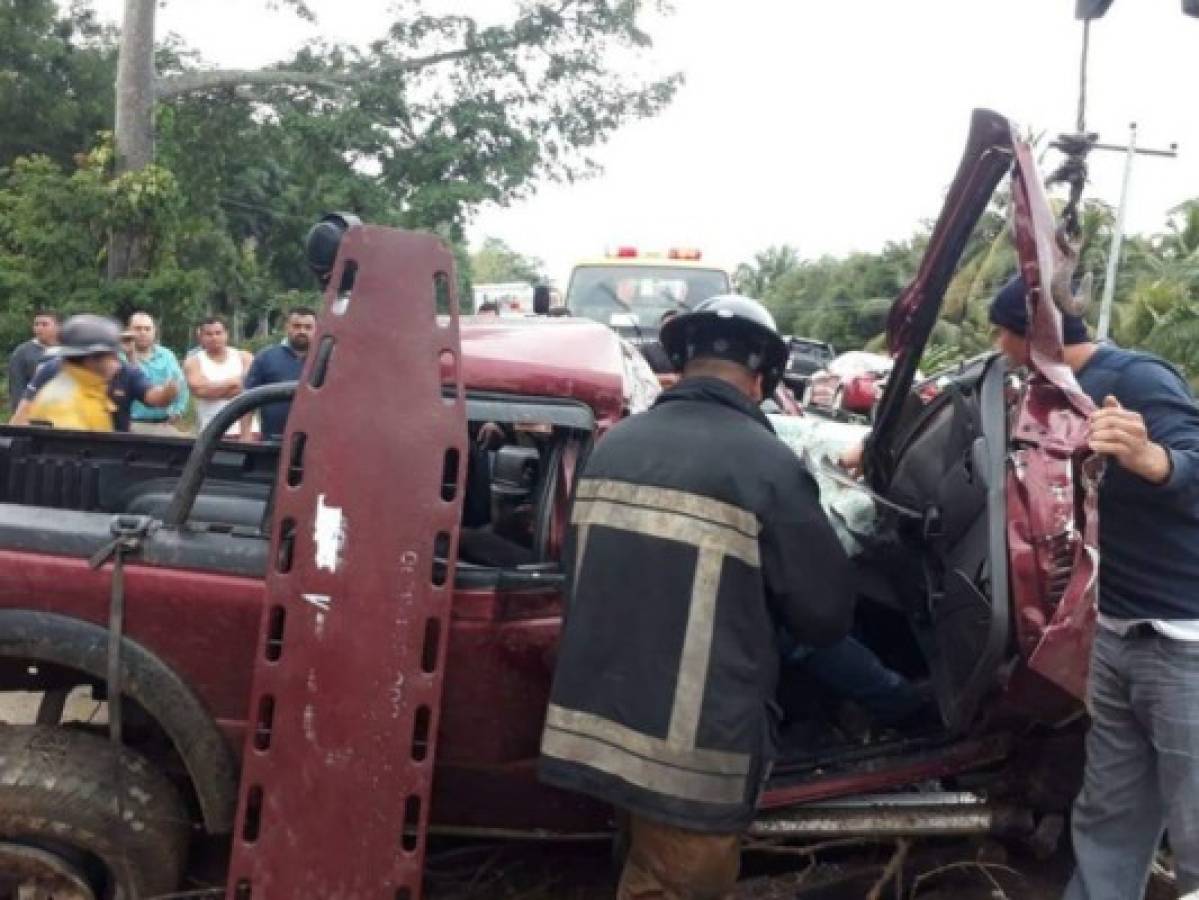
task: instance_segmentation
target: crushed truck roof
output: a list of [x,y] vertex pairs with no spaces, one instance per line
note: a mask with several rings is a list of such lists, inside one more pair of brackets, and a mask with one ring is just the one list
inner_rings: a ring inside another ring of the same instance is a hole
[[532,317],[513,319],[490,317],[465,317],[460,320],[464,383],[468,390],[501,392],[530,396],[574,399],[590,406],[599,420],[619,418],[624,408],[625,368],[619,337],[607,326],[581,319]]

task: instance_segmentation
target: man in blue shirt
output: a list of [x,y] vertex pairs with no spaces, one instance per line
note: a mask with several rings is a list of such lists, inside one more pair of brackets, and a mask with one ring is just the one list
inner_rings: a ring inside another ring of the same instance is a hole
[[[290,312],[286,321],[286,337],[283,342],[263,350],[257,355],[244,380],[244,391],[260,386],[298,380],[316,329],[316,313],[308,307],[297,307]],[[283,437],[290,408],[290,401],[265,405],[260,411],[262,437],[268,441],[280,441]]]
[[130,317],[126,334],[132,339],[131,343],[122,334],[122,343],[127,362],[140,368],[152,386],[161,386],[174,382],[177,390],[175,397],[165,410],[151,407],[136,400],[131,407],[132,430],[137,433],[179,437],[182,433],[181,422],[188,403],[188,392],[182,370],[174,353],[157,342],[157,329],[153,319],[147,312],[139,311]]
[[[1163,831],[1168,832],[1180,895],[1199,890],[1199,410],[1185,380],[1166,362],[1150,355],[1091,342],[1081,319],[1067,316],[1063,319],[1064,359],[1099,409],[1091,417],[1090,445],[1109,460],[1100,492],[1100,539],[1099,624],[1092,653],[1088,705],[1091,716],[1084,784],[1073,811],[1072,828],[1077,869],[1065,895],[1068,900],[1125,900],[1142,895]],[[989,311],[999,349],[1015,364],[1028,361],[1026,289],[1022,279],[1014,279],[997,295]]]

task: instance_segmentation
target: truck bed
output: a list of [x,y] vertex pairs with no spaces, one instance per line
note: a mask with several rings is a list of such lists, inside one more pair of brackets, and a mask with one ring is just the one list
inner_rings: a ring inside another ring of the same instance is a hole
[[[117,513],[160,517],[168,504],[192,446],[190,438],[152,438],[122,434],[102,434],[5,427],[0,429],[0,549],[88,558],[111,540],[110,523]],[[265,526],[278,458],[277,445],[228,443],[217,450],[185,530],[156,530],[147,542],[142,560],[147,564],[258,577],[264,574],[268,542]]]

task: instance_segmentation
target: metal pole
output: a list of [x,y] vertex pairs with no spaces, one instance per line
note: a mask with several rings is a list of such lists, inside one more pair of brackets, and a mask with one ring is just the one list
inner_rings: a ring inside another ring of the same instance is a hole
[[1102,341],[1108,338],[1120,255],[1127,212],[1130,184],[1134,161],[1137,155],[1136,146],[1137,127],[1135,122],[1130,124],[1130,135],[1126,159],[1120,203],[1109,253],[1104,291],[1097,330],[1097,340]]
[[1076,133],[1083,136],[1086,132],[1087,81],[1089,58],[1089,44],[1091,20],[1087,18],[1084,23],[1082,47],[1080,65],[1080,77],[1079,96],[1076,127]]

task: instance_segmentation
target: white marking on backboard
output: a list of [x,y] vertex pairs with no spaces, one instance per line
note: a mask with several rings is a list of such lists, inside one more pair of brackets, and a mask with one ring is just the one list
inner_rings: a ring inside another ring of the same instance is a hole
[[[332,599],[330,595],[304,593],[302,597],[304,601],[314,606],[323,613],[329,611],[331,607]],[[318,612],[318,636],[323,627],[323,617]]]
[[325,504],[325,495],[318,495],[318,500],[314,524],[315,562],[318,569],[335,573],[340,563],[346,539],[346,526],[343,509]]

